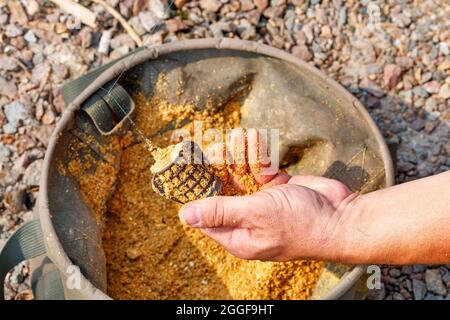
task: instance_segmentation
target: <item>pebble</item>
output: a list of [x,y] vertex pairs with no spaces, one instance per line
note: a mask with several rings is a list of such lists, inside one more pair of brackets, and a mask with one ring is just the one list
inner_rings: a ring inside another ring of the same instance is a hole
[[22,35],[23,34],[23,30],[16,25],[14,24],[10,24],[6,27],[6,31],[5,34],[7,37],[14,38]]
[[426,286],[424,282],[420,280],[413,279],[412,282],[414,298],[416,300],[423,300],[427,291],[427,290]]
[[98,47],[98,52],[101,53],[105,54],[109,53],[110,45],[112,34],[111,30],[106,30],[102,32],[102,34]]
[[134,260],[138,259],[142,254],[139,249],[134,247],[131,247],[126,250],[126,254],[129,259]]
[[439,43],[439,51],[444,55],[448,55],[450,54],[450,50],[448,45],[444,42],[440,42],[442,43]]
[[160,0],[150,0],[149,3],[149,7],[150,11],[158,18],[161,19],[165,19],[169,17],[169,16],[166,5]]
[[428,82],[423,85],[423,87],[427,92],[431,94],[438,93],[440,89],[440,85],[438,81],[433,80],[433,81]]
[[450,84],[446,83],[440,88],[438,96],[443,99],[449,99],[450,97]]
[[423,86],[417,86],[412,89],[414,95],[422,98],[426,98],[430,95],[428,93]]
[[392,297],[394,301],[395,300],[406,300],[404,296],[400,293],[398,292],[394,292]]
[[255,7],[255,5],[252,0],[240,0],[240,7],[242,11],[249,11],[254,9]]
[[25,170],[25,171],[23,175],[22,182],[28,187],[38,186],[39,184],[41,168],[42,167],[43,159],[38,159],[31,163]]
[[254,3],[256,7],[259,12],[263,12],[268,6],[269,5],[269,1],[267,0],[253,0]]
[[140,21],[141,22],[143,27],[147,32],[154,33],[157,29],[159,27],[162,25],[162,21],[159,18],[149,11],[146,11],[139,13],[139,17]]
[[177,8],[180,9],[187,3],[190,1],[187,0],[175,0],[174,3]]
[[0,76],[0,95],[3,95],[7,97],[12,98],[16,95],[17,91],[17,87],[15,83],[10,81],[7,81],[4,77]]
[[400,82],[402,73],[402,69],[400,66],[393,64],[389,64],[384,67],[384,73],[383,77],[385,85],[390,89],[394,88],[394,87]]
[[440,270],[438,269],[427,269],[425,273],[425,279],[426,285],[428,290],[439,295],[443,296],[447,294],[447,290],[443,282],[441,277]]
[[402,273],[399,269],[393,268],[389,270],[389,275],[392,277],[396,278],[402,275]]
[[4,110],[5,116],[8,122],[5,130],[5,124],[4,129],[5,133],[16,133],[17,129],[24,121],[29,119],[29,115],[27,109],[23,104],[18,101],[15,101],[5,105]]
[[1,56],[0,57],[0,70],[9,71],[16,70],[18,66],[16,60],[12,57],[10,57],[3,55]]
[[200,0],[200,7],[205,10],[212,12],[217,12],[220,8],[222,4],[221,3],[219,0]]
[[27,41],[29,43],[35,43],[37,42],[37,38],[33,31],[30,30],[26,32],[24,36],[25,41]]
[[294,46],[292,49],[292,54],[297,57],[305,61],[309,61],[314,57],[306,46]]
[[411,125],[411,127],[413,130],[420,131],[425,127],[425,121],[423,119],[419,119],[419,118],[415,120],[414,120]]

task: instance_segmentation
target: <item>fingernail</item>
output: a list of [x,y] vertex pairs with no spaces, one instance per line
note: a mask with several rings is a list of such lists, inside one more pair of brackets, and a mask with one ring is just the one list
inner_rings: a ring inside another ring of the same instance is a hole
[[195,227],[199,224],[200,220],[200,209],[197,205],[189,204],[191,205],[186,205],[183,207],[180,215],[182,220],[189,225]]

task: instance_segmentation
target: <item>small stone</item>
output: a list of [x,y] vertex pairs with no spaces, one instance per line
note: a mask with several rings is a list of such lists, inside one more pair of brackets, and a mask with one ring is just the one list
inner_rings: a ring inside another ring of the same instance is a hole
[[29,165],[25,171],[23,176],[22,181],[27,187],[38,186],[39,184],[41,169],[43,161],[43,159],[38,159],[33,162]]
[[400,270],[396,268],[391,268],[389,271],[389,275],[392,277],[396,278],[401,276],[402,274]]
[[44,114],[41,119],[41,122],[46,125],[49,125],[54,123],[56,118],[54,112],[50,109],[44,113]]
[[262,13],[268,6],[269,5],[269,1],[267,0],[253,0],[253,2],[255,5],[258,11]]
[[221,3],[219,0],[200,0],[200,7],[205,10],[212,12],[217,12],[220,8],[222,4]]
[[306,46],[302,45],[303,46],[294,46],[292,49],[292,54],[297,57],[305,61],[309,61],[314,57]]
[[180,9],[187,3],[188,3],[189,0],[175,0],[174,3],[177,8]]
[[255,26],[259,23],[261,16],[260,12],[257,10],[253,10],[249,12],[248,12],[247,16],[250,23]]
[[446,83],[440,88],[438,96],[443,99],[447,99],[450,98],[450,84]]
[[420,280],[413,279],[412,282],[414,297],[415,300],[423,300],[426,293],[426,287],[424,282]]
[[439,121],[427,121],[427,122],[424,129],[425,129],[425,131],[429,134],[433,132],[439,123]]
[[332,37],[332,34],[330,26],[326,25],[324,25],[321,29],[321,36],[325,38],[329,38],[328,39]]
[[98,47],[98,52],[100,53],[107,54],[109,53],[110,45],[112,34],[111,30],[106,30],[102,32],[102,34]]
[[391,16],[392,22],[402,28],[408,27],[411,23],[411,19],[407,16],[401,13],[392,13]]
[[54,63],[56,64],[52,64],[51,68],[52,72],[51,75],[53,80],[54,80],[57,82],[61,82],[69,76],[69,71],[67,67],[63,64],[59,63]]
[[389,89],[393,89],[399,82],[401,79],[402,73],[402,69],[400,66],[393,64],[389,64],[384,66],[384,73],[383,77],[384,83]]
[[445,42],[441,42],[440,44],[439,42],[439,51],[444,55],[448,55],[450,54],[450,50],[448,46]]
[[423,84],[431,80],[433,75],[431,72],[426,72],[422,74],[420,78],[420,84]]
[[401,268],[401,272],[408,275],[412,273],[413,271],[413,269],[411,265],[406,265]]
[[184,30],[188,28],[187,24],[184,22],[178,17],[171,19],[166,21],[166,26],[169,32],[171,32],[175,33],[179,31]]
[[37,42],[37,38],[33,31],[30,30],[26,32],[24,36],[25,41],[27,41],[29,43],[35,43]]
[[374,82],[366,78],[364,78],[360,83],[359,87],[363,90],[378,98],[381,98],[385,96],[386,95],[384,91]]
[[37,126],[38,127],[34,129],[34,136],[41,142],[43,146],[47,146],[48,144],[49,139],[54,128],[54,126],[52,125],[42,125],[44,124]]
[[253,0],[240,0],[241,8],[242,11],[248,11],[253,10],[251,9],[255,8],[255,6],[253,2],[251,1]]
[[429,93],[431,94],[436,93],[438,93],[440,89],[440,83],[434,80],[429,82],[428,82],[423,85],[424,89]]
[[169,17],[168,12],[168,11],[165,4],[160,0],[150,0],[149,3],[149,9],[157,18],[161,19],[165,19]]
[[163,38],[161,32],[158,32],[147,36],[143,38],[144,44],[144,46],[149,47],[160,45],[163,43]]
[[450,57],[446,58],[442,63],[440,63],[437,69],[440,71],[444,71],[450,69]]
[[34,67],[32,72],[32,76],[31,78],[32,82],[38,85],[42,84],[47,80],[50,73],[51,69],[50,65],[48,63],[44,62],[44,63],[39,64]]
[[396,64],[402,68],[402,69],[407,70],[413,67],[414,66],[414,62],[411,58],[407,57],[396,57],[395,62]]
[[317,8],[316,10],[315,17],[317,21],[318,22],[323,25],[327,24],[328,23],[328,19],[325,10],[321,8]]
[[2,163],[4,163],[8,160],[5,159],[8,158],[12,155],[12,152],[10,148],[9,147],[2,144],[0,144],[0,158],[2,161]]
[[0,77],[0,95],[2,95],[6,96],[10,98],[14,98],[17,93],[17,88],[16,84],[12,81],[6,81],[6,79],[1,76]]
[[87,27],[85,27],[78,33],[78,37],[80,38],[82,48],[88,48],[90,47],[92,43],[92,39],[93,39],[91,30]]
[[416,131],[421,131],[425,126],[425,121],[421,119],[416,119],[416,121],[415,119],[411,125],[411,128]]
[[341,26],[345,25],[347,21],[347,12],[345,7],[341,7],[339,10],[338,24]]
[[433,97],[431,97],[427,99],[425,103],[425,110],[429,112],[432,112],[436,110],[437,104],[436,99]]
[[157,30],[158,27],[162,25],[162,21],[152,13],[148,11],[144,11],[144,12],[139,13],[139,18],[142,24],[142,25],[146,31],[152,33]]
[[10,24],[6,27],[6,30],[5,34],[7,37],[14,38],[22,35],[23,34],[23,30],[14,24]]
[[39,11],[39,5],[36,0],[26,0],[22,3],[24,3],[26,12],[29,16],[33,16],[35,14]]
[[426,98],[430,95],[428,93],[423,86],[417,86],[412,89],[414,95],[422,98]]
[[402,294],[398,292],[394,292],[393,295],[393,300],[405,300],[405,298]]
[[136,46],[134,41],[128,33],[122,33],[117,35],[111,40],[111,41],[110,45],[112,49],[116,49],[122,47],[126,47],[128,51],[135,49]]
[[139,249],[134,247],[131,247],[127,249],[126,252],[127,257],[132,260],[135,260],[141,256],[142,254]]
[[428,291],[430,291],[439,295],[443,296],[447,295],[447,290],[443,282],[441,277],[440,270],[438,269],[427,269],[425,273],[425,280]]
[[130,25],[131,25],[138,35],[142,36],[143,35],[147,32],[145,28],[144,28],[140,18],[138,17],[140,16],[135,16],[131,18],[128,21]]
[[17,189],[6,193],[4,198],[4,202],[7,208],[12,212],[16,214],[21,211],[26,209],[24,203],[25,194],[24,190],[21,189],[17,190]]
[[17,63],[15,59],[14,58],[3,55],[1,56],[0,57],[0,70],[10,71],[15,70],[18,68]]
[[19,101],[15,101],[8,104],[4,107],[5,116],[9,124],[8,131],[11,131],[11,128],[14,132],[18,129],[16,128],[21,125],[21,123],[30,118],[29,117],[29,116],[27,108],[21,103]]

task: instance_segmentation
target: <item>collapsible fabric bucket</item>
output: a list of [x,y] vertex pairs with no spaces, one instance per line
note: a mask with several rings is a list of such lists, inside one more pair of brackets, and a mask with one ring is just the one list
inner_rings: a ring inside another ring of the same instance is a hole
[[[62,92],[68,106],[51,137],[45,157],[39,192],[39,219],[27,223],[16,232],[6,244],[0,256],[0,272],[2,291],[5,274],[20,261],[32,259],[32,283],[36,299],[111,299],[106,293],[106,264],[102,246],[101,230],[93,214],[81,195],[77,180],[58,169],[58,163],[67,160],[68,145],[88,132],[97,138],[86,152],[92,152],[99,156],[109,156],[101,147],[111,136],[120,135],[127,131],[128,118],[133,118],[134,103],[129,96],[141,91],[146,96],[156,95],[172,103],[191,103],[200,109],[216,107],[244,92],[241,121],[243,128],[280,128],[280,164],[291,174],[320,175],[340,180],[354,191],[365,193],[392,185],[394,180],[392,161],[387,147],[378,129],[360,102],[335,82],[304,62],[283,51],[252,42],[228,39],[205,39],[169,43],[155,48],[141,49],[96,70],[66,85]],[[313,293],[312,299],[349,299],[364,297],[365,285],[361,279],[366,270],[364,266],[353,266],[328,263],[321,275]],[[163,90],[156,90],[156,81],[162,73],[167,84]],[[81,270],[81,276],[73,280],[77,270]]]

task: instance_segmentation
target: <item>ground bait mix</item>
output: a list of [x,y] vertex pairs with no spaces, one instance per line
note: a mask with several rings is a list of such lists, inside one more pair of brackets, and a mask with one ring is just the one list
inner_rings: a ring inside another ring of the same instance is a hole
[[[116,299],[307,299],[312,293],[324,263],[311,261],[277,262],[245,261],[234,257],[212,240],[202,234],[199,230],[183,225],[177,216],[181,205],[166,199],[154,192],[151,182],[152,176],[150,169],[155,162],[145,144],[130,133],[120,138],[111,137],[109,158],[87,156],[78,151],[91,144],[89,140],[69,146],[73,155],[67,166],[61,166],[60,172],[66,175],[67,171],[78,179],[83,195],[103,228],[103,243],[107,264],[107,294]],[[233,100],[219,109],[196,110],[193,105],[175,106],[155,98],[148,99],[142,95],[135,95],[136,108],[134,118],[138,128],[158,146],[166,147],[174,143],[171,139],[172,131],[163,129],[183,126],[193,132],[193,120],[202,120],[203,130],[214,127],[223,129],[239,127],[240,107],[239,99]],[[229,170],[226,164],[214,168],[223,185],[221,193],[228,195],[250,194],[259,190],[250,173],[243,172],[240,179],[246,190],[237,191],[227,183]]]

